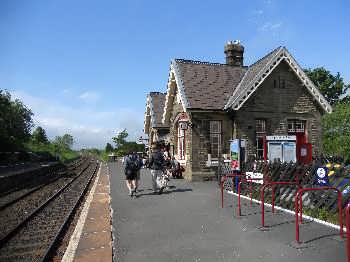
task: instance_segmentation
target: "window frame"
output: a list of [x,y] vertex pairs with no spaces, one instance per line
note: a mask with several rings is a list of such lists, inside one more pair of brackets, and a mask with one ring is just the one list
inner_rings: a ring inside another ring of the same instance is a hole
[[255,133],[256,137],[255,141],[256,153],[256,158],[257,160],[261,160],[264,159],[264,151],[265,149],[264,142],[266,135],[266,119],[255,119]]
[[177,135],[177,153],[179,160],[185,160],[186,156],[186,131],[185,129],[181,129],[179,124],[178,122]]
[[[218,120],[210,120],[209,123],[209,131],[210,145],[211,159],[214,160],[218,160],[220,156],[221,152],[222,144],[222,121]],[[214,131],[214,124],[217,124],[217,129],[216,127]],[[212,154],[214,153],[212,152],[217,151],[217,155]],[[213,140],[215,139],[218,141],[214,143]]]
[[306,120],[294,119],[288,119],[287,122],[288,133],[305,133],[306,124]]

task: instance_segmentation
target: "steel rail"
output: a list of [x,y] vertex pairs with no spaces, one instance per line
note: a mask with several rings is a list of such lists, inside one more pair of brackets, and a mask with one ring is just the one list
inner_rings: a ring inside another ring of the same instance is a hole
[[347,243],[346,245],[347,249],[347,261],[350,262],[350,202],[349,202],[346,207],[346,235]]
[[[61,178],[63,177],[58,176],[52,180],[50,180],[41,185],[40,185],[25,193],[16,198],[15,198],[8,202],[3,205],[0,206],[0,211],[17,202],[21,200],[27,196],[37,191],[50,184],[55,182]],[[83,165],[81,164],[83,163],[79,162],[79,165],[74,166],[74,168],[66,171],[73,171],[75,169],[76,169]],[[17,191],[14,191],[9,194],[16,192]],[[68,172],[64,172],[66,173]]]
[[[336,187],[324,186],[325,187],[305,188],[299,189],[296,195],[294,204],[295,206],[295,223],[296,241],[299,245],[300,244],[299,233],[299,220],[301,224],[302,222],[302,204],[303,198],[302,200],[302,195],[304,192],[317,191],[336,191],[338,196],[338,215],[340,230],[340,236],[342,239],[343,235],[343,231],[342,210],[342,195],[341,191],[337,188]],[[300,220],[298,219],[299,217],[299,211],[300,213]]]
[[[17,191],[19,191],[23,189],[24,188],[20,188],[16,187],[4,192],[0,193],[0,198],[6,197],[7,196]],[[73,165],[73,170],[79,167],[84,163],[84,159],[79,159],[79,161],[75,162],[70,166],[67,167],[68,171]],[[47,171],[48,173],[52,172],[57,174],[60,173],[63,168],[62,166],[62,168],[55,170],[49,170]],[[41,168],[37,170],[37,171],[41,171]],[[0,181],[1,183],[1,178]],[[0,209],[1,211],[1,207]]]
[[65,185],[58,190],[55,194],[50,197],[30,214],[25,218],[13,229],[9,232],[2,238],[0,240],[0,250],[4,245],[4,244],[10,240],[23,226],[41,210],[50,203],[50,202],[61,194],[61,192],[74,182],[74,181],[82,175],[84,171],[90,167],[90,165],[86,166],[81,172]]
[[285,181],[279,181],[277,182],[269,182],[261,186],[260,191],[261,210],[261,219],[262,227],[265,227],[265,200],[264,195],[266,187],[272,187],[272,213],[274,213],[275,195],[275,191],[274,190],[276,185],[291,186],[297,186],[298,188],[302,188],[301,187],[297,182]]
[[242,179],[238,184],[238,198],[237,215],[240,216],[241,216],[241,187],[242,183],[246,183],[249,182],[250,184],[249,190],[250,200],[250,206],[252,206],[252,198],[253,184],[252,186],[253,181],[262,181],[264,185],[265,182],[264,178],[245,178],[247,179]]
[[75,212],[86,193],[99,167],[99,165],[96,165],[96,166],[84,188],[80,195],[78,199],[65,218],[64,221],[60,227],[53,240],[48,247],[43,255],[40,260],[42,262],[46,261],[52,257],[53,253],[59,242],[60,238],[63,233],[65,228],[69,226],[69,222],[71,218]]
[[[243,173],[239,173],[237,174],[229,174],[221,177],[220,190],[221,188],[221,206],[223,209],[224,205],[224,182],[229,178],[236,178],[234,177],[246,178],[246,174],[245,173],[241,174]],[[234,184],[234,181],[231,182]],[[233,187],[234,189],[234,186]]]

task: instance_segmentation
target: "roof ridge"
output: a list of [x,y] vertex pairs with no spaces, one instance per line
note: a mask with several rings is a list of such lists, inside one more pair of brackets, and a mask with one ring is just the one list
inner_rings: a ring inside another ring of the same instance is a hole
[[270,55],[274,52],[278,50],[279,49],[283,48],[283,46],[280,46],[274,49],[264,56],[259,59],[253,63],[254,64],[249,65],[249,68],[253,66],[261,61]]
[[162,92],[156,91],[152,91],[148,94],[151,95],[165,95],[167,94]]
[[195,60],[187,59],[183,59],[175,58],[174,60],[177,62],[187,64],[204,64],[209,65],[226,66],[231,66],[223,63],[218,63],[210,62]]

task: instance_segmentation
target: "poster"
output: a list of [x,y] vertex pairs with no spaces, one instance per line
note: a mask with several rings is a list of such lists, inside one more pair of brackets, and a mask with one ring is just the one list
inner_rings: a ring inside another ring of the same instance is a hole
[[271,161],[276,161],[274,160],[281,161],[282,161],[282,144],[278,142],[269,142],[268,145],[268,159]]
[[268,141],[268,159],[271,161],[275,161],[288,162],[286,163],[292,162],[296,162],[296,143],[293,141],[282,141],[275,140],[271,141]]
[[295,142],[284,142],[283,145],[283,162],[296,162],[296,146]]
[[240,150],[239,152],[240,147],[239,140],[237,139],[233,140],[232,140],[230,144],[230,150],[231,168],[233,170],[238,170],[240,169],[239,158]]

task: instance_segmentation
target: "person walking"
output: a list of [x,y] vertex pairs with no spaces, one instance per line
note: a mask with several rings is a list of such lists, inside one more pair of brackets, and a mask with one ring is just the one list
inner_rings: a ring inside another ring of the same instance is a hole
[[129,196],[131,197],[136,196],[137,183],[136,181],[137,177],[137,173],[139,166],[139,162],[135,153],[130,152],[125,158],[124,165],[124,171],[126,179],[126,184],[129,191]]
[[137,194],[137,190],[139,185],[140,177],[140,175],[141,169],[143,165],[143,161],[139,154],[138,154],[135,152],[133,153],[136,157],[135,156],[137,164],[138,165],[136,173],[135,187],[134,190],[135,194]]
[[165,164],[164,156],[160,149],[159,145],[156,144],[152,146],[153,151],[150,157],[149,162],[149,166],[151,170],[153,192],[155,193],[162,194],[164,188],[161,183],[161,176],[162,176]]

